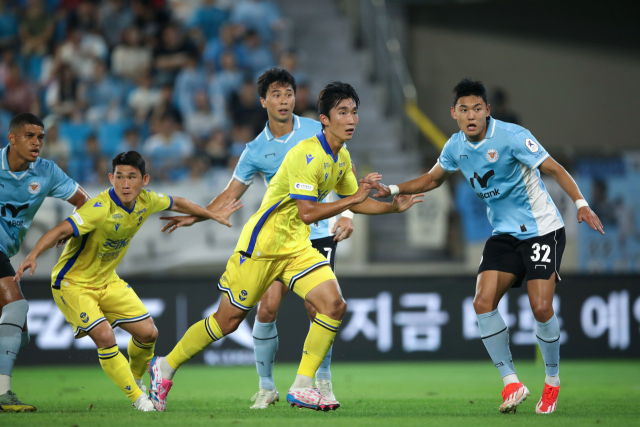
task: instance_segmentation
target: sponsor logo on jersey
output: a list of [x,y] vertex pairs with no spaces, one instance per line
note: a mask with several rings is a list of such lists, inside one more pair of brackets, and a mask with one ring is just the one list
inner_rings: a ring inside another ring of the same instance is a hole
[[330,164],[327,162],[325,162],[324,165],[324,169],[326,169],[330,167]]
[[1,207],[1,213],[2,217],[6,217],[7,215],[7,208],[10,212],[12,217],[17,217],[19,213],[23,210],[26,210],[29,206],[29,204],[22,205],[17,207],[9,203],[5,204],[7,205]]
[[121,213],[117,213],[113,215],[112,214],[112,218],[116,220],[124,217],[123,216]]
[[76,212],[72,214],[72,217],[75,218],[76,221],[78,225],[83,225],[84,223],[79,213],[77,212]]
[[534,153],[538,152],[539,148],[539,146],[536,142],[531,139],[527,138],[525,141],[525,144],[528,149],[533,153]]
[[242,290],[239,295],[240,302],[241,301],[245,301],[246,299],[248,294],[246,290]]
[[308,155],[306,155],[307,165],[314,159],[314,156],[310,154]]
[[141,215],[146,212],[146,210],[148,209],[144,208],[140,210],[135,213],[135,215]]
[[339,164],[339,168],[341,168],[345,166],[346,164],[346,162],[343,162]]
[[92,206],[95,207],[102,207],[102,203],[98,201],[99,202],[97,202]]
[[475,189],[474,178],[478,182],[481,187],[482,188],[486,188],[488,184],[489,179],[495,175],[495,174],[494,170],[490,170],[481,177],[479,176],[477,172],[474,172],[474,177],[470,178],[471,187]]
[[39,193],[41,189],[41,185],[38,181],[34,181],[30,183],[29,182],[28,189],[29,193],[34,195]]
[[499,189],[495,188],[493,190],[486,192],[476,192],[476,195],[482,200],[500,195],[500,193]]
[[313,191],[314,187],[313,185],[301,183],[295,183],[294,188],[309,191]]
[[126,238],[122,239],[114,239],[116,240],[106,239],[106,240],[103,245],[105,249],[117,250],[123,248],[127,246],[130,240],[130,238]]
[[498,151],[494,149],[490,149],[487,151],[486,158],[489,162],[493,163],[497,161],[499,157]]

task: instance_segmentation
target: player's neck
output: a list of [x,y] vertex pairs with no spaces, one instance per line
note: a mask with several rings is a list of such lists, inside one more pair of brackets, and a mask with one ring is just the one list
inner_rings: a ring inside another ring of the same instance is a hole
[[27,170],[29,168],[30,162],[25,160],[20,159],[15,152],[11,150],[11,146],[7,146],[7,157],[9,168],[12,172],[19,172]]
[[333,153],[334,157],[337,156],[340,150],[344,145],[346,141],[341,139],[337,137],[325,128],[323,131],[326,140]]
[[284,122],[280,122],[269,118],[268,127],[270,131],[274,138],[279,138],[292,132],[293,130],[293,119],[294,121],[293,114],[288,121]]

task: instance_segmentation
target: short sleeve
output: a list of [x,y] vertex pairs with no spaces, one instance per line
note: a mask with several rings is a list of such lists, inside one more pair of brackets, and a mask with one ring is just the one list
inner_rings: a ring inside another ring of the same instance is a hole
[[255,166],[251,158],[251,154],[249,146],[246,146],[239,159],[233,174],[233,178],[245,185],[250,186],[253,181],[253,177],[258,170]]
[[453,152],[451,138],[445,145],[438,159],[438,162],[443,169],[448,173],[452,173],[458,170],[458,166],[455,160],[455,156]]
[[73,227],[74,237],[78,237],[91,232],[104,222],[108,215],[109,203],[102,201],[99,197],[88,201],[79,209],[66,219]]
[[318,199],[319,170],[323,163],[318,159],[314,158],[310,153],[308,155],[301,151],[290,152],[285,159],[287,162],[287,170],[289,182],[289,194],[292,199],[310,200],[317,203]]
[[544,149],[531,133],[527,130],[523,130],[512,137],[511,144],[512,154],[518,161],[532,169],[536,168],[545,160],[549,157],[549,153]]
[[[355,176],[351,167],[347,167],[342,177],[338,182],[334,190],[337,195],[342,198],[350,196],[354,194],[358,191],[358,184],[356,176]],[[349,165],[351,165],[350,157],[346,163]]]
[[51,163],[52,171],[50,178],[51,186],[48,196],[64,200],[69,200],[75,195],[79,187],[79,185],[72,179],[67,176],[55,163]]
[[171,196],[161,193],[157,193],[153,191],[149,191],[147,192],[149,199],[149,214],[162,211],[167,210],[171,208],[173,204],[173,199]]

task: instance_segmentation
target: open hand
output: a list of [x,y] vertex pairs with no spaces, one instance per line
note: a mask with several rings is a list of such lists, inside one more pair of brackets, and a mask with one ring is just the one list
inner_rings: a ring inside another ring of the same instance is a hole
[[18,282],[23,278],[25,270],[31,269],[29,275],[33,277],[37,264],[35,259],[27,258],[21,263],[16,272],[16,274],[12,281]]
[[232,227],[232,225],[229,221],[229,217],[238,210],[244,206],[241,204],[241,200],[236,200],[234,199],[224,202],[217,211],[213,214],[212,218],[220,223],[229,227]]
[[399,213],[408,210],[412,206],[417,203],[422,203],[424,199],[420,199],[417,197],[422,197],[425,195],[421,193],[420,194],[408,195],[396,195],[393,200],[392,204],[394,208],[395,212]]
[[391,192],[388,186],[380,182],[376,182],[372,184],[372,188],[378,191],[372,196],[375,198],[383,198],[387,197],[391,195]]
[[375,172],[369,174],[363,179],[359,181],[360,185],[355,195],[359,203],[361,203],[368,198],[369,194],[375,183],[381,179],[381,175]]
[[335,235],[333,241],[339,242],[350,237],[353,231],[353,219],[345,217],[340,217],[336,222],[331,232]]
[[198,218],[194,216],[170,216],[168,217],[160,217],[159,220],[166,220],[170,221],[160,231],[164,232],[169,228],[168,234],[174,231],[180,227],[188,227],[194,224]]
[[602,224],[596,214],[587,206],[583,206],[578,210],[577,217],[578,222],[580,223],[584,221],[587,222],[592,229],[598,231],[603,235],[605,234],[603,230]]

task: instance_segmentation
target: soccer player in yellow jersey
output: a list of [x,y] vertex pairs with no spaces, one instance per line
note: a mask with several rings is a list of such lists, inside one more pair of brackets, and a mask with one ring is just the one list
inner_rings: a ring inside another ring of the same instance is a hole
[[[158,211],[169,210],[219,221],[228,226],[228,213],[242,207],[235,201],[225,204],[218,212],[212,212],[184,198],[170,196],[143,189],[151,180],[145,169],[145,161],[139,153],[131,151],[117,155],[112,161],[113,173],[108,175],[113,187],[93,198],[64,221],[45,234],[17,270],[15,280],[21,279],[28,268],[35,272],[37,258],[61,239],[73,238],[66,246],[52,273],[52,291],[55,302],[73,328],[75,337],[90,336],[96,344],[101,366],[109,377],[130,399],[140,411],[154,411],[154,406],[144,392],[142,378],[153,353],[158,332],[149,313],[130,285],[119,278],[115,270],[125,254],[134,235],[150,215]],[[118,350],[113,330],[117,325],[132,335],[128,347],[129,363]]]
[[[313,377],[333,342],[346,308],[337,280],[326,258],[313,248],[309,240],[310,224],[336,215],[348,209],[354,212],[373,215],[405,211],[420,200],[417,195],[409,197],[395,197],[392,203],[380,203],[368,198],[373,182],[381,178],[375,173],[367,175],[359,187],[351,166],[350,156],[344,145],[352,136],[357,124],[359,97],[351,85],[340,82],[332,82],[318,96],[318,109],[323,130],[313,137],[302,141],[289,151],[276,174],[270,182],[259,211],[253,215],[244,227],[238,243],[218,284],[219,289],[226,293],[227,299],[222,298],[218,311],[192,326],[167,357],[154,357],[150,364],[150,398],[158,410],[165,411],[167,394],[173,384],[172,379],[178,368],[209,345],[234,331],[276,278],[312,305],[318,312],[308,333],[298,374],[287,396],[290,405],[320,410],[336,409],[340,405],[337,401],[325,398],[313,385]],[[320,203],[333,189],[342,199],[332,203]]]

